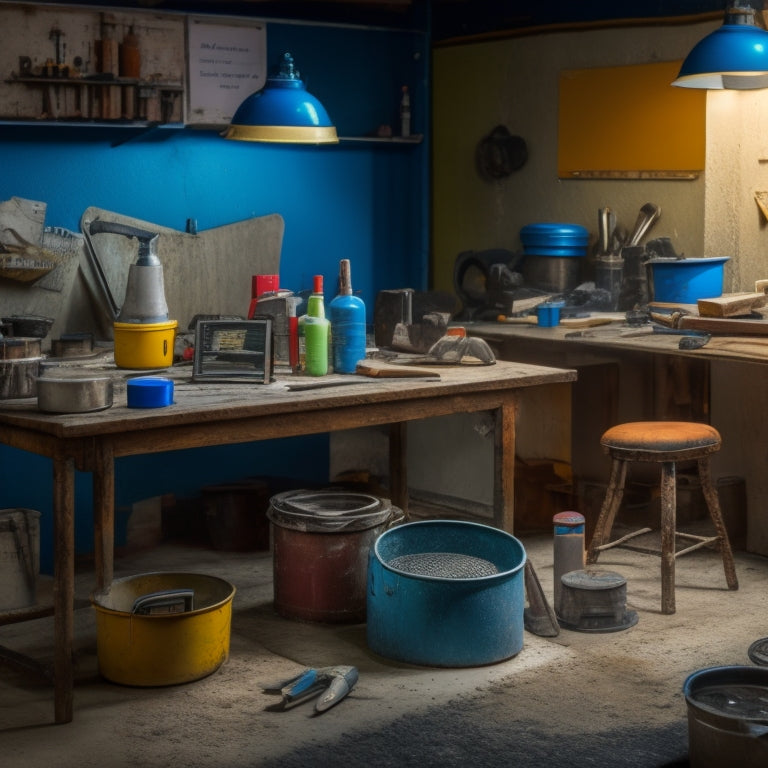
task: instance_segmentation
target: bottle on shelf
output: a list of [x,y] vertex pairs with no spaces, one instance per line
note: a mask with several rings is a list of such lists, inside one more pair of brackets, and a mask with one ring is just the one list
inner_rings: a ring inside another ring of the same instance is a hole
[[349,259],[342,259],[340,263],[338,295],[329,303],[329,315],[331,328],[333,367],[335,372],[344,374],[356,372],[357,363],[366,358],[366,311],[364,302],[358,297],[352,294],[351,267]]
[[330,323],[325,314],[325,309],[323,289],[323,275],[314,275],[313,290],[307,301],[307,312],[299,318],[298,326],[299,348],[299,366],[300,372],[314,376],[322,376],[328,373],[329,340],[330,336]]
[[411,113],[410,96],[408,86],[402,86],[402,92],[400,104],[401,137],[406,138],[411,135]]

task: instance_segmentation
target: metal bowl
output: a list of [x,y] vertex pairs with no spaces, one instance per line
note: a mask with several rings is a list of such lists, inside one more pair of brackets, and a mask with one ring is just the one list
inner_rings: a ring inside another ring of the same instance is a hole
[[113,385],[111,377],[70,377],[62,378],[47,376],[37,378],[37,393],[39,410],[51,413],[82,413],[102,410],[111,407],[113,400]]
[[2,318],[3,323],[8,324],[12,327],[14,336],[41,338],[45,338],[54,322],[54,318],[42,316],[25,316],[16,315]]

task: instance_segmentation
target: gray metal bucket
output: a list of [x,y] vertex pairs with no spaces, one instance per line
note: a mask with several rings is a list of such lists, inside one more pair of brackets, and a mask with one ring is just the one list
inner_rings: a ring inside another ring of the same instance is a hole
[[741,768],[765,768],[768,764],[768,667],[726,666],[699,670],[686,679],[683,689],[687,703],[689,744],[689,762],[691,768],[721,768],[726,765]]

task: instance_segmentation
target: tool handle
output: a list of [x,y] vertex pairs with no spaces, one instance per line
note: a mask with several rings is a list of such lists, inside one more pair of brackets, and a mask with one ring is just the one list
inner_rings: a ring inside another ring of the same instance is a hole
[[97,219],[90,223],[89,228],[91,234],[116,234],[128,237],[135,237],[141,241],[148,241],[157,236],[157,233],[133,227],[116,222],[110,222]]

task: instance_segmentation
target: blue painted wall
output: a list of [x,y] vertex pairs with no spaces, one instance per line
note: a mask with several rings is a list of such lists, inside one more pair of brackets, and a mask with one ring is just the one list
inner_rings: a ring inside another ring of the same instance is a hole
[[[78,231],[83,210],[95,206],[183,231],[189,218],[203,230],[270,213],[280,213],[285,221],[280,286],[297,291],[311,287],[312,274],[323,273],[329,295],[342,258],[351,259],[354,285],[366,303],[370,323],[375,293],[384,288],[427,288],[428,212],[428,141],[415,145],[343,142],[336,146],[297,147],[231,142],[210,131],[162,129],[140,137],[115,129],[0,125],[0,200],[14,196],[47,202],[46,224]],[[413,95],[413,132],[428,135],[428,52],[425,35],[410,32],[288,24],[267,24],[268,62],[273,66],[284,51],[291,51],[309,90],[324,103],[341,136],[366,136],[384,122],[396,129],[400,88],[407,84]],[[327,480],[328,442],[326,435],[236,447],[220,447],[119,460],[117,468],[117,506],[162,493],[194,496],[202,485],[256,475],[291,475],[317,483]],[[3,447],[0,451],[0,507],[28,506],[42,511],[41,566],[44,573],[52,570],[51,541],[50,461]],[[92,551],[90,476],[78,477],[76,531],[78,553]]]

